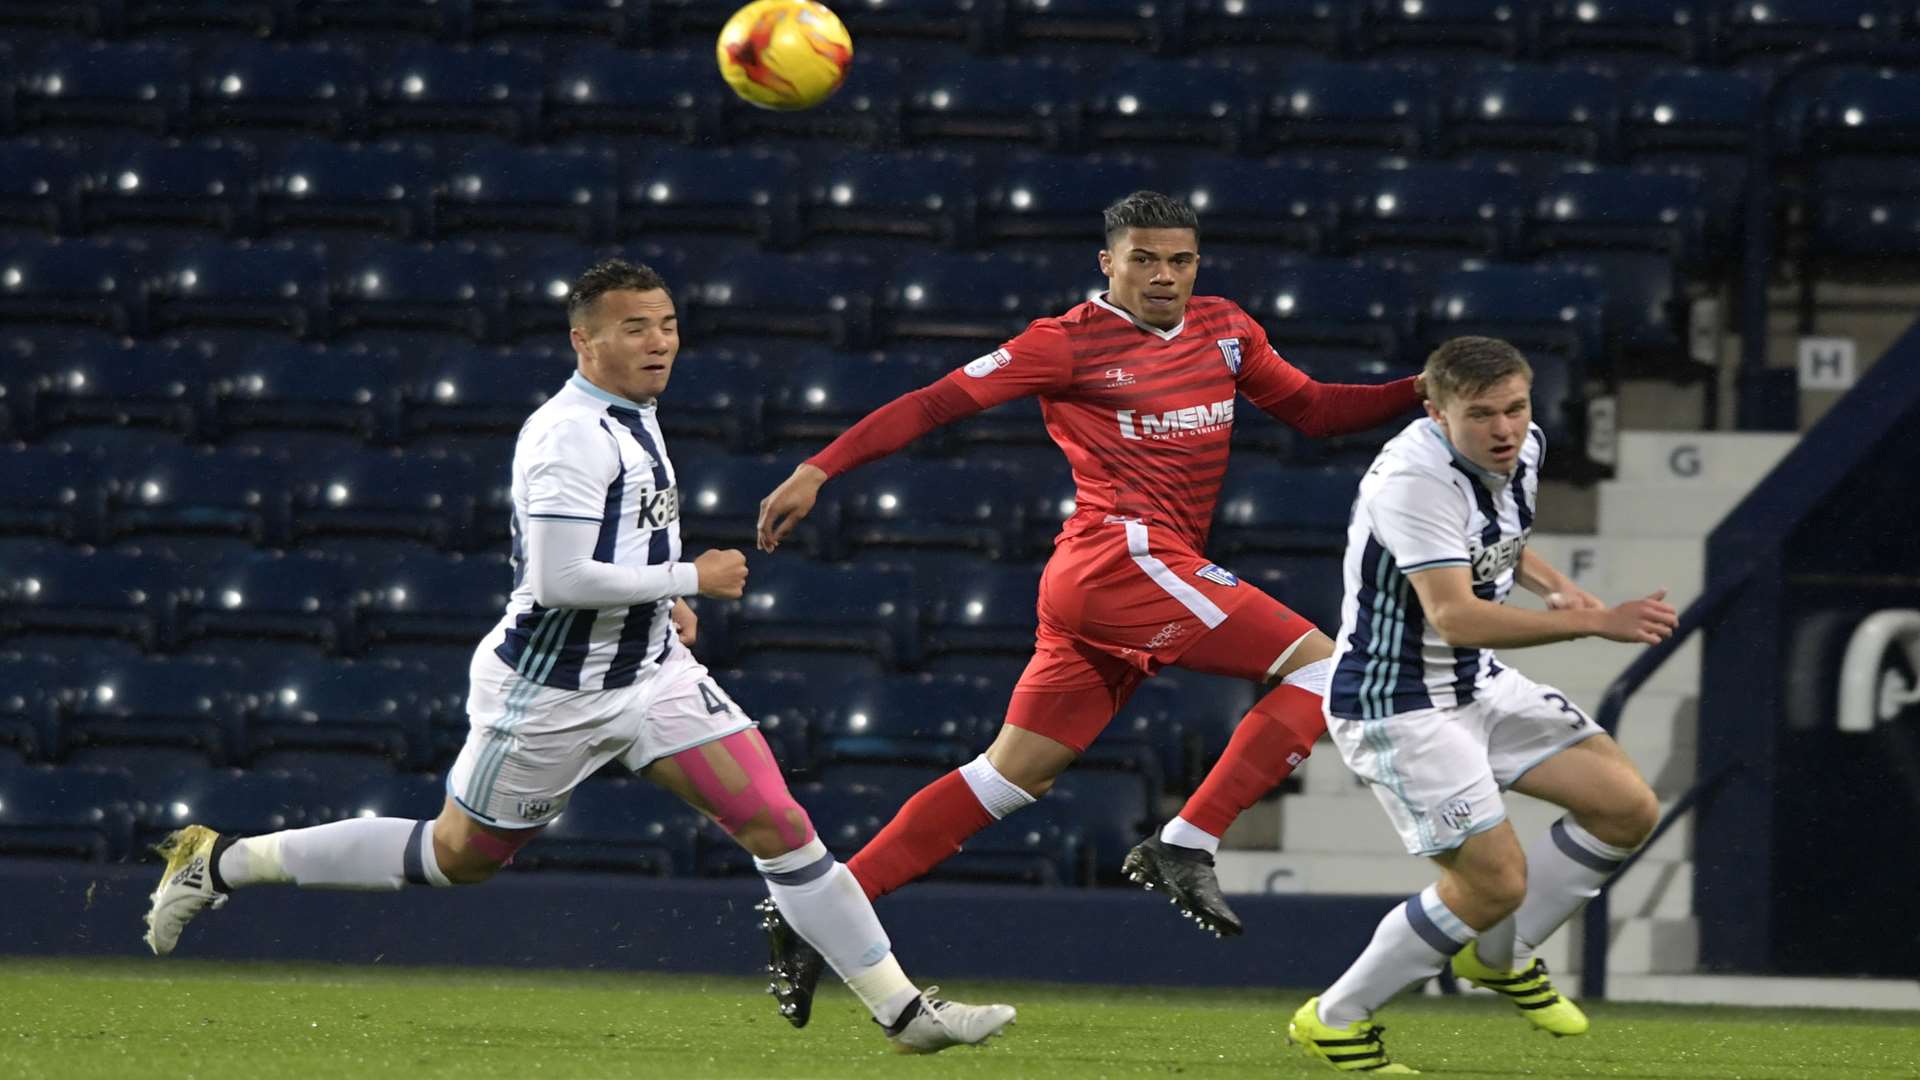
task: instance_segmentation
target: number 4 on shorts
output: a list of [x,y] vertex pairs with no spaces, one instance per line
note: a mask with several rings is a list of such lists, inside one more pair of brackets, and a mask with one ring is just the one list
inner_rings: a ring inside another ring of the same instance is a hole
[[701,696],[709,714],[725,714],[728,710],[728,705],[724,698],[710,684],[704,682],[697,684]]

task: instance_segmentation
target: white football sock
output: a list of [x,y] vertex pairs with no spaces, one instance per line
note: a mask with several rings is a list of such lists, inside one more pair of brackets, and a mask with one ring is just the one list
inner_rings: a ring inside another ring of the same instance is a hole
[[410,883],[443,887],[451,884],[441,871],[433,850],[432,821],[390,818],[353,818],[317,826],[239,839],[222,854],[218,870],[225,885],[231,888],[257,884],[290,882],[303,887],[369,890],[397,890]]
[[1181,817],[1177,816],[1165,824],[1159,834],[1159,839],[1165,843],[1186,848],[1202,850],[1210,854],[1218,853],[1220,838],[1208,833]]
[[1525,898],[1514,914],[1482,935],[1476,952],[1483,963],[1496,969],[1517,970],[1528,965],[1536,948],[1586,904],[1633,851],[1607,844],[1580,827],[1569,815],[1558,820],[1526,849],[1528,880]]
[[959,773],[981,805],[996,820],[1037,801],[1035,797],[1000,774],[986,757],[984,753],[959,768]]
[[770,895],[790,926],[817,950],[882,1025],[890,1025],[919,993],[891,953],[891,944],[859,882],[846,867],[834,858],[817,836],[803,846],[771,859],[754,858],[754,864],[767,882]]
[[1322,1023],[1341,1028],[1366,1019],[1401,991],[1438,973],[1449,958],[1477,936],[1475,932],[1442,903],[1433,885],[1386,913],[1365,951],[1320,998],[1318,1013]]

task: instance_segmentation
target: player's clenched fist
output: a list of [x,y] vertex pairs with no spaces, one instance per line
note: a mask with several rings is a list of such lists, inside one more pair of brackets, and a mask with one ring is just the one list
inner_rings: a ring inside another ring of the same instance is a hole
[[1657,644],[1670,636],[1677,626],[1678,615],[1675,609],[1664,602],[1666,591],[1660,590],[1642,599],[1626,602],[1606,611],[1601,624],[1600,635],[1610,640],[1625,643]]
[[746,557],[738,549],[717,549],[704,552],[693,560],[698,576],[699,595],[722,599],[734,599],[742,596],[748,575]]
[[796,468],[794,473],[761,502],[757,525],[757,545],[763,552],[772,552],[790,531],[809,514],[815,503],[819,489],[827,478],[826,473],[815,466],[803,464]]

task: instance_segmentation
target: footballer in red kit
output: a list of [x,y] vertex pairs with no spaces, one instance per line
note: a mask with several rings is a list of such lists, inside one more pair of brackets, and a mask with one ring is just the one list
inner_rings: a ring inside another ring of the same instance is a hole
[[[1258,322],[1228,299],[1192,295],[1199,262],[1197,217],[1187,205],[1156,192],[1135,192],[1108,208],[1099,260],[1110,290],[1054,318],[1039,319],[1005,345],[874,411],[801,466],[762,502],[758,546],[768,552],[808,513],[825,481],[899,449],[932,429],[1019,397],[1038,396],[1049,435],[1070,461],[1077,507],[1063,525],[1040,583],[1036,651],[1013,691],[1004,725],[985,754],[922,789],[848,865],[870,896],[878,897],[926,873],[991,822],[1035,801],[1098,735],[1141,681],[1168,665],[1253,680],[1271,687],[1240,722],[1223,756],[1174,821],[1130,852],[1123,867],[1131,879],[1163,891],[1204,929],[1234,935],[1242,927],[1219,891],[1212,855],[1231,820],[1293,772],[1326,728],[1322,710],[1333,643],[1307,620],[1202,554],[1222,481],[1239,397],[1311,437],[1370,430],[1416,407],[1423,393],[1417,376],[1378,386],[1320,384],[1278,356]],[[773,936],[776,997],[809,996],[819,965],[776,924]]]

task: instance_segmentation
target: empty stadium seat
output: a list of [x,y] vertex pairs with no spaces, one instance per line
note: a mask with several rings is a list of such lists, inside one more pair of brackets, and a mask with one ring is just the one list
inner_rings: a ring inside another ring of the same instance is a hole
[[51,550],[0,568],[0,636],[18,639],[30,635],[36,640],[48,635],[75,636],[81,639],[119,639],[132,642],[148,652],[158,648],[165,638],[171,600],[181,569],[168,560],[126,553]]
[[207,659],[146,658],[71,665],[65,677],[70,689],[58,706],[58,753],[63,760],[78,763],[146,768],[195,767],[223,764],[231,760],[238,738],[240,713],[245,703],[240,665]]
[[293,533],[297,538],[367,536],[404,537],[440,547],[458,547],[468,542],[479,485],[472,464],[465,458],[442,453],[397,451],[384,453],[350,453],[320,460],[299,462],[291,471],[293,491]]
[[78,323],[101,327],[117,335],[144,333],[148,316],[149,280],[154,261],[145,253],[106,242],[79,240],[57,240],[45,242],[20,242],[0,251],[0,318],[16,326],[21,323]]
[[1837,48],[1871,46],[1898,32],[1901,5],[1888,0],[1734,0],[1721,19],[1721,52],[1727,58],[1776,56],[1811,48]]
[[211,353],[207,350],[175,342],[98,346],[78,346],[20,360],[23,367],[37,368],[41,376],[34,393],[22,399],[24,427],[35,432],[90,425],[155,427],[185,435],[199,432],[208,420],[212,398]]
[[969,676],[921,674],[849,680],[837,690],[832,707],[824,709],[814,725],[816,763],[861,761],[956,767],[978,754],[992,737],[1005,710],[1005,689],[991,685],[987,680]]
[[0,144],[0,220],[53,233],[70,232],[78,227],[80,193],[91,181],[73,144],[53,141],[10,140]]
[[694,873],[696,837],[701,825],[700,815],[670,793],[638,779],[591,780],[574,789],[559,817],[514,858],[520,868],[583,871],[611,871],[662,877]]
[[488,340],[500,326],[504,301],[494,260],[473,247],[451,244],[416,246],[382,243],[333,261],[336,326],[343,330],[386,328],[416,330],[434,329],[463,334],[475,340]]
[[355,347],[304,346],[289,344],[263,346],[240,358],[221,362],[215,386],[215,427],[224,432],[256,430],[345,432],[372,441],[387,436],[396,428],[402,361],[395,354]]
[[1071,150],[1079,144],[1083,120],[1080,98],[1085,77],[1081,69],[1047,56],[934,61],[908,74],[912,88],[906,100],[903,121],[907,137],[913,141],[950,144],[959,140],[1032,144],[1047,150]]
[[1537,250],[1623,249],[1658,252],[1682,263],[1690,261],[1704,245],[1705,217],[1701,181],[1689,176],[1597,168],[1557,172],[1540,186],[1528,226],[1528,241]]
[[[818,679],[807,673],[776,668],[754,668],[716,673],[715,679],[746,715],[752,718],[787,775],[801,774],[811,770],[811,731],[824,711],[837,705],[838,680]],[[713,601],[694,601],[697,610]]]
[[1276,349],[1285,357],[1293,346],[1357,351],[1388,359],[1401,357],[1413,339],[1419,309],[1411,276],[1397,269],[1342,260],[1294,260],[1263,265],[1257,272],[1257,284],[1242,303],[1246,310],[1262,323]]
[[836,347],[859,346],[872,337],[874,299],[879,276],[870,263],[860,258],[831,252],[801,256],[753,255],[731,259],[704,277],[694,297],[690,321],[702,338],[733,333],[824,338]]
[[1365,51],[1414,53],[1438,57],[1473,51],[1510,56],[1520,52],[1527,40],[1528,22],[1525,9],[1500,0],[1421,0],[1413,4],[1400,0],[1368,0],[1360,27],[1360,47]]
[[1038,566],[1023,565],[924,582],[921,586],[926,624],[924,651],[931,659],[952,654],[996,653],[1021,657],[1032,652],[1038,625],[1036,607],[1041,572]]
[[889,340],[913,338],[948,338],[998,341],[1014,337],[1039,315],[1060,311],[1084,299],[1069,283],[1071,278],[1047,265],[1025,262],[1004,256],[955,254],[951,255],[923,255],[905,261],[891,274],[882,300],[881,323]]
[[1816,165],[1808,210],[1807,243],[1815,256],[1850,258],[1909,258],[1920,253],[1920,199],[1913,196],[1920,179],[1920,167],[1896,159],[1876,161],[1868,168],[1857,158],[1839,158]]
[[177,602],[176,640],[183,645],[200,645],[203,650],[235,655],[299,644],[335,653],[349,644],[349,594],[357,582],[352,567],[316,552],[250,554],[232,557],[208,567],[194,569]]
[[333,228],[384,232],[404,239],[428,235],[435,168],[432,151],[425,146],[392,144],[356,145],[301,141],[291,145],[263,169],[258,206],[259,218],[268,229]]
[[171,536],[234,536],[262,546],[285,544],[288,534],[287,474],[283,464],[253,453],[178,448],[111,463],[103,470],[107,485],[102,536],[110,542],[132,537]]
[[1212,51],[1251,46],[1265,52],[1274,48],[1303,48],[1322,55],[1341,55],[1357,26],[1360,4],[1328,3],[1324,0],[1194,0],[1189,6],[1188,31],[1191,44]]
[[1042,886],[1090,884],[1093,875],[1087,838],[1077,815],[1062,802],[1043,800],[990,825],[967,840],[965,848],[931,872],[936,879],[978,881],[1003,881]]
[[294,21],[299,31],[304,35],[336,34],[379,39],[407,35],[456,40],[466,36],[471,27],[472,0],[297,0]]
[[835,357],[822,353],[789,354],[774,373],[766,398],[764,424],[767,437],[776,442],[825,443],[880,406],[931,382],[924,367],[896,362],[884,357],[866,359]]
[[[224,48],[196,66],[190,117],[196,130],[226,132],[239,128],[312,131],[337,139],[363,123],[369,85],[364,61],[356,50],[321,43],[294,45],[281,42],[262,42]],[[199,6],[212,9],[229,5],[203,2]]]
[[1418,154],[1436,141],[1441,106],[1433,77],[1421,68],[1401,65],[1315,62],[1285,65],[1262,84],[1261,144],[1282,151],[1359,147]]
[[[430,763],[431,702],[424,697],[422,671],[399,663],[296,660],[282,663],[263,675],[250,675],[247,684],[249,699],[241,726],[240,754],[255,767],[273,767],[275,759],[291,751],[345,751],[394,762]],[[427,817],[437,815],[438,801],[421,809]]]
[[358,569],[354,606],[359,632],[368,647],[376,651],[389,644],[407,642],[461,645],[479,641],[502,615],[515,582],[515,573],[503,554],[446,557],[438,554],[422,554]]
[[791,558],[772,562],[754,574],[754,587],[725,617],[726,656],[755,655],[758,663],[774,663],[777,656],[801,659],[810,670],[823,670],[843,662],[854,671],[877,664],[887,668],[911,664],[918,655],[918,607],[910,575],[903,571],[865,565],[841,566],[806,563]]
[[1910,152],[1920,145],[1920,108],[1913,96],[1920,88],[1920,75],[1882,67],[1846,67],[1819,73],[1815,78],[1796,83],[1783,105],[1781,146],[1786,152],[1816,156],[1846,153],[1883,154]]
[[1765,92],[1764,83],[1747,72],[1694,68],[1656,69],[1632,84],[1627,91],[1623,135],[1626,151],[1637,157],[1651,153],[1682,151],[1732,152],[1744,148]]
[[205,142],[132,142],[107,155],[98,181],[82,194],[80,205],[82,224],[90,229],[127,225],[191,225],[235,235],[251,229],[255,208],[255,181],[259,167],[249,147],[213,139]]
[[1168,142],[1202,144],[1233,154],[1250,143],[1256,109],[1248,79],[1239,69],[1218,62],[1138,62],[1116,66],[1097,82],[1085,101],[1087,138],[1096,143],[1150,144],[1154,149]]
[[436,227],[442,234],[528,232],[567,233],[585,243],[609,238],[613,228],[617,164],[612,152],[499,146],[471,147],[444,161],[445,177],[435,197]]
[[971,551],[997,558],[1020,554],[1025,507],[1000,484],[1005,470],[972,461],[930,462],[897,459],[868,464],[838,482],[840,540],[866,558],[886,559],[888,549]]
[[1446,248],[1496,255],[1508,248],[1525,202],[1519,177],[1498,170],[1433,163],[1414,163],[1403,167],[1381,169],[1355,176],[1349,182],[1349,221],[1343,232],[1345,242],[1358,248],[1399,251],[1409,248]]
[[801,806],[806,809],[819,837],[829,850],[846,859],[866,845],[894,815],[901,805],[894,792],[864,787],[843,788],[812,782],[791,786],[792,793]]
[[512,35],[532,35],[542,39],[568,35],[609,40],[624,44],[644,40],[651,32],[650,7],[646,0],[625,0],[619,3],[608,3],[603,0],[472,0],[472,32],[482,38]]
[[133,852],[132,818],[133,794],[125,773],[75,768],[13,768],[0,769],[0,855],[76,859],[98,862],[124,859]]
[[1350,508],[1358,489],[1361,470],[1347,467],[1305,468],[1237,461],[1230,464],[1222,486],[1210,549],[1223,555],[1252,551],[1337,551],[1343,546]]
[[1125,46],[1152,51],[1165,51],[1178,43],[1182,11],[1173,7],[1115,5],[1107,0],[1007,0],[1008,36],[1013,43],[1036,47],[1058,48],[1070,44],[1100,44]]
[[790,245],[800,237],[798,164],[790,156],[759,148],[716,149],[650,145],[642,152],[625,155],[621,168],[617,228],[622,235],[652,236],[678,232],[747,233],[766,245]]
[[684,347],[675,360],[667,393],[668,407],[660,411],[657,418],[670,442],[684,437],[720,441],[733,451],[746,451],[760,446],[766,380],[770,378],[770,369],[756,352]]
[[983,205],[983,235],[988,240],[1047,238],[1086,239],[1096,234],[1104,207],[1133,191],[1167,184],[1165,175],[1138,160],[1127,158],[1082,158],[1024,154],[1007,161],[988,184]]
[[22,127],[100,127],[135,128],[159,135],[174,129],[184,117],[190,85],[187,51],[175,47],[148,43],[63,42],[46,46],[33,60],[20,64],[17,116]]
[[95,538],[103,493],[100,462],[57,444],[37,447],[21,446],[0,447],[0,536],[34,536],[76,542]]
[[868,55],[848,67],[843,85],[822,103],[801,111],[778,111],[755,108],[729,96],[725,101],[724,120],[726,135],[733,140],[794,140],[815,144],[823,140],[872,147],[894,146],[901,138],[904,91],[904,79],[900,61],[893,57]]
[[509,438],[516,434],[528,415],[565,384],[574,359],[539,350],[501,351],[453,350],[439,353],[407,368],[403,428],[410,437],[441,434],[488,433]]
[[803,196],[804,229],[809,236],[878,235],[921,238],[950,246],[971,246],[978,228],[977,181],[971,159],[935,152],[914,154],[842,153],[809,169]]
[[368,125],[374,132],[411,131],[442,133],[452,131],[479,132],[517,138],[536,131],[542,88],[541,62],[529,53],[501,47],[458,47],[412,46],[397,50],[373,73]]
[[444,780],[437,775],[401,774],[392,776],[370,778],[349,787],[334,799],[338,812],[344,817],[393,817],[429,820],[435,818],[444,806],[447,794]]
[[144,36],[177,35],[198,32],[221,34],[241,33],[265,38],[290,29],[291,4],[283,0],[124,0],[123,26],[127,31]]
[[1154,818],[1149,784],[1139,774],[1096,768],[1073,768],[1061,774],[1043,799],[1045,804],[1065,812],[1084,834],[1095,882],[1117,884],[1122,880],[1121,865],[1129,850],[1146,836]]
[[285,242],[235,245],[205,243],[178,250],[164,260],[159,281],[150,303],[153,328],[163,330],[181,326],[203,327],[232,325],[261,326],[304,338],[324,335],[328,325],[329,289],[326,264],[319,249]]
[[[676,463],[676,479],[680,493],[681,533],[688,552],[704,547],[734,547],[743,549],[751,546],[757,533],[759,502],[792,475],[796,462],[789,457],[740,458],[726,455],[703,455]],[[825,506],[818,506],[812,515],[798,524],[783,543],[795,550],[816,555],[825,551],[823,532],[831,533],[838,519],[838,496],[830,496]]]
[[1674,262],[1664,255],[1638,252],[1583,251],[1537,265],[1545,269],[1576,273],[1590,280],[1601,297],[1607,337],[1625,352],[1647,355],[1657,360],[1670,375],[1685,371],[1671,362],[1682,354],[1680,338],[1685,324],[1686,282],[1676,271]]
[[1456,149],[1548,150],[1594,157],[1611,154],[1618,134],[1620,89],[1612,75],[1599,69],[1555,68],[1524,65],[1503,65],[1473,71],[1455,82],[1447,108],[1448,139]]
[[[553,135],[613,134],[667,136],[688,142],[711,137],[719,131],[724,87],[714,76],[712,51],[638,53],[599,45],[573,49],[550,65],[545,79],[545,130]],[[634,77],[637,70],[645,70],[646,78]]]
[[1428,283],[1427,336],[1430,345],[1454,336],[1478,334],[1505,338],[1532,355],[1554,355],[1578,366],[1599,362],[1606,355],[1601,300],[1592,282],[1581,275],[1548,271],[1529,267],[1492,265],[1437,275]]
[[1234,725],[1254,703],[1255,692],[1251,683],[1183,670],[1166,671],[1139,684],[1080,764],[1137,772],[1157,788],[1164,784],[1178,791],[1191,791],[1206,774],[1209,747],[1222,748]]
[[1554,0],[1540,16],[1537,38],[1541,50],[1551,56],[1573,55],[1631,61],[1639,54],[1667,53],[1690,62],[1703,52],[1711,30],[1712,9],[1708,0]]
[[134,772],[135,844],[151,845],[176,829],[194,822],[224,834],[256,835],[323,823],[337,817],[333,807],[341,793],[324,790],[311,776],[279,770],[247,770],[220,768],[189,771]]
[[43,747],[50,751],[57,732],[56,704],[65,692],[58,682],[59,666],[49,657],[13,651],[0,651],[0,767],[20,764],[41,754]]
[[1307,619],[1331,637],[1337,633],[1340,623],[1343,588],[1341,557],[1337,554],[1313,555],[1279,555],[1268,553],[1250,553],[1233,559],[1227,567],[1245,581],[1253,583]]

